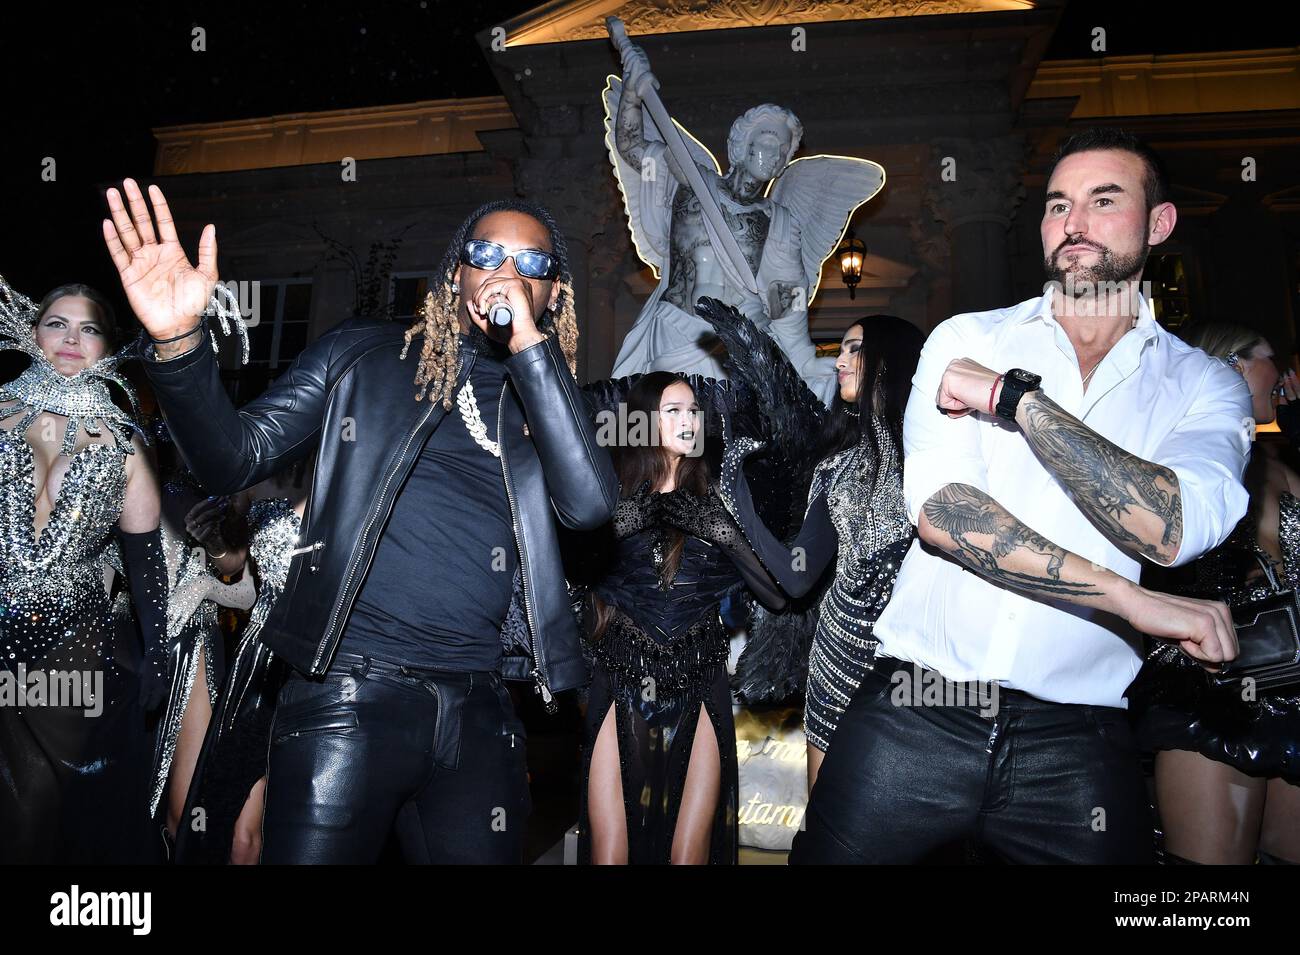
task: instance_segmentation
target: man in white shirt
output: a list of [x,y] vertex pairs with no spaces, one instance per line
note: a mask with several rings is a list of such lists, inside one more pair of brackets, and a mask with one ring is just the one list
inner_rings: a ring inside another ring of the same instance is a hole
[[1167,239],[1177,221],[1155,156],[1123,131],[1099,129],[1079,133],[1063,144],[1048,184],[1041,233],[1048,281],[1045,295],[1007,309],[959,315],[936,327],[923,349],[905,419],[904,500],[919,533],[902,565],[891,601],[876,624],[877,663],[846,712],[818,779],[791,862],[908,862],[955,843],[978,841],[1013,862],[1143,862],[1152,860],[1152,831],[1137,751],[1127,723],[1123,693],[1141,666],[1141,633],[1171,641],[1208,667],[1235,657],[1235,636],[1226,605],[1159,594],[1138,586],[1142,558],[1162,566],[1184,565],[1222,542],[1247,510],[1241,481],[1254,431],[1249,389],[1227,366],[1186,345],[1158,325],[1137,286],[1150,247]]

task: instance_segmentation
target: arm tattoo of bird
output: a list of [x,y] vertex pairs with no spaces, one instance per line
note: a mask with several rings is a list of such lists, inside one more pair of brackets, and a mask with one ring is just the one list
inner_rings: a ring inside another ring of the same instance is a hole
[[[947,534],[954,544],[951,548],[944,548],[951,556],[992,582],[1030,593],[1046,596],[1099,596],[1103,593],[1092,583],[1062,579],[1061,574],[1068,552],[1026,526],[983,491],[968,485],[950,484],[936,492],[923,506],[923,511],[931,526]],[[1040,574],[1014,570],[1002,566],[1003,559],[1021,549],[1047,559],[1045,568]],[[986,545],[973,538],[990,538]]]

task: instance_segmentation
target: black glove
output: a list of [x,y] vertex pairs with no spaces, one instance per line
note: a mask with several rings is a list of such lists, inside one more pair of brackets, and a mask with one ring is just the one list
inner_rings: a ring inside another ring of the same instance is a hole
[[748,547],[737,525],[725,508],[717,493],[711,488],[705,496],[700,496],[681,488],[660,496],[659,509],[663,521],[689,535],[732,551]]
[[662,495],[649,492],[649,481],[645,481],[632,496],[620,498],[614,513],[613,524],[616,538],[621,540],[634,535],[657,523],[660,519],[659,512],[659,502]]
[[146,713],[156,710],[165,702],[169,691],[167,620],[168,576],[160,528],[142,533],[127,533],[119,528],[117,532],[134,610],[144,643],[144,654],[140,677],[140,702]]

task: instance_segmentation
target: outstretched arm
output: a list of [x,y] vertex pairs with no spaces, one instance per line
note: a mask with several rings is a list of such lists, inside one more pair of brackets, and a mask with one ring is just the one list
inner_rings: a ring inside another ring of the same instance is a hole
[[1184,652],[1205,663],[1218,663],[1236,657],[1236,639],[1230,615],[1224,603],[1177,597],[1148,590],[1053,543],[1030,529],[981,489],[963,484],[949,484],[939,489],[922,507],[918,530],[921,541],[940,550],[991,582],[1036,597],[1101,609],[1125,619],[1138,630],[1158,638],[1177,641]]
[[717,493],[712,490],[702,498],[682,488],[665,494],[657,495],[660,513],[664,521],[679,530],[722,548],[740,573],[746,584],[759,600],[770,609],[778,610],[784,607],[785,600],[777,586],[761,564],[736,523],[728,513]]
[[336,333],[332,330],[308,346],[277,381],[255,401],[236,412],[224,388],[213,352],[204,342],[201,316],[217,281],[215,227],[207,225],[200,238],[198,267],[191,266],[181,246],[166,199],[156,185],[149,188],[152,212],[135,181],[124,181],[125,205],[117,189],[107,190],[111,219],[103,220],[104,237],[131,307],[148,334],[154,339],[181,338],[174,343],[152,346],[143,363],[171,433],[187,464],[210,491],[229,494],[257,483],[309,452],[316,442],[323,417],[327,366]]

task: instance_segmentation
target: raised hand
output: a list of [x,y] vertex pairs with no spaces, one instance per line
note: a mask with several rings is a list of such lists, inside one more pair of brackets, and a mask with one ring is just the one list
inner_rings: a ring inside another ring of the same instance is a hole
[[[126,201],[116,188],[108,188],[107,197],[111,218],[103,220],[103,235],[131,308],[150,336],[156,339],[172,338],[195,328],[208,303],[218,278],[215,225],[205,225],[200,238],[197,268],[190,263],[179,241],[172,216],[162,191],[155,184],[149,187],[152,213],[136,182],[128,178],[122,183]],[[199,339],[195,337],[179,343],[181,351],[188,350]]]

